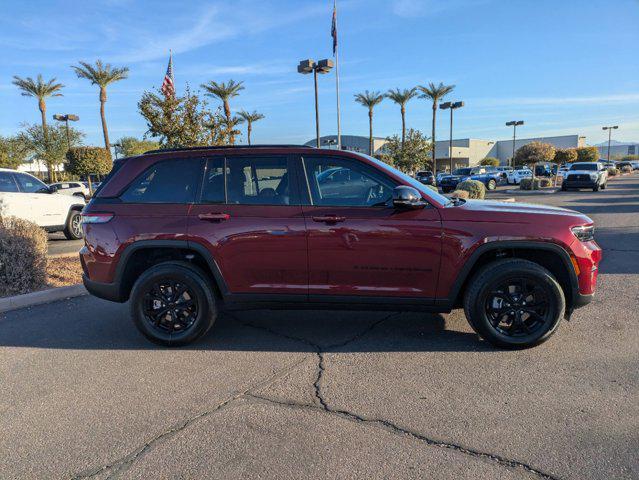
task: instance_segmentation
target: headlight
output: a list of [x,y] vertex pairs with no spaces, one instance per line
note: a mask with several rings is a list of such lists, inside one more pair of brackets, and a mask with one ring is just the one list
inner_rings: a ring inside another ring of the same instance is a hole
[[594,241],[594,226],[592,225],[590,226],[577,226],[571,228],[572,233],[582,242]]
[[597,175],[596,173],[591,173],[590,176],[591,180],[596,180],[598,176]]

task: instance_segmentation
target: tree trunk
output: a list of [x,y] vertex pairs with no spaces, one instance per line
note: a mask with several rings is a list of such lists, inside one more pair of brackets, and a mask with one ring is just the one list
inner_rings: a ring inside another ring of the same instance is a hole
[[402,134],[401,141],[402,147],[404,146],[405,138],[406,127],[405,126],[405,108],[402,104],[401,108],[402,126]]
[[373,151],[374,147],[373,142],[373,111],[371,108],[369,111],[369,155],[373,156]]
[[106,90],[103,86],[100,89],[100,110],[102,126],[105,145],[105,148],[108,156],[111,158],[110,145],[107,127],[105,113],[105,104],[107,99]]
[[437,172],[436,165],[436,148],[435,144],[436,126],[436,118],[437,104],[437,100],[434,99],[432,109],[432,139],[431,137],[432,145],[431,150],[432,154],[433,172],[435,176]]
[[49,157],[49,140],[47,123],[46,118],[46,104],[42,98],[39,102],[39,107],[41,114],[41,119],[43,131],[43,135],[45,146],[45,163],[47,168],[49,179],[49,183],[53,183],[56,181],[55,174],[51,160]]
[[251,122],[247,122],[247,136],[248,144],[250,147],[251,143],[251,137],[252,127]]

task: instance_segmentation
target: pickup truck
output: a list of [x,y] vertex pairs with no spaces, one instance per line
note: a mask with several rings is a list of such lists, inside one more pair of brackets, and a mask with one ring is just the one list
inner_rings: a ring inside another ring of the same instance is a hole
[[498,184],[502,181],[501,172],[494,167],[477,166],[479,167],[475,167],[461,168],[454,170],[452,175],[441,177],[440,185],[444,193],[449,193],[455,190],[457,186],[457,184],[466,180],[474,180],[481,181],[486,186],[487,190],[494,190]]

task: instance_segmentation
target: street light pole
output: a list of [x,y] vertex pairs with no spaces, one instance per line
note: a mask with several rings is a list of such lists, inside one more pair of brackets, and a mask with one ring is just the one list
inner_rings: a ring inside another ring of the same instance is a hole
[[515,145],[516,147],[516,127],[522,125],[524,125],[524,121],[519,120],[521,121],[512,121],[506,122],[505,126],[513,126],[513,140],[512,155],[510,165],[512,167],[514,167]]
[[464,106],[464,101],[457,101],[455,102],[445,102],[439,105],[439,108],[443,110],[450,109],[450,129],[449,150],[449,154],[450,172],[452,175],[453,167],[453,110]]
[[66,128],[67,146],[69,151],[71,146],[70,144],[70,140],[69,121],[79,121],[79,116],[72,114],[58,115],[60,114],[53,114],[53,120],[65,122]]
[[321,60],[317,62],[311,59],[301,61],[297,67],[298,73],[305,74],[313,73],[314,81],[315,114],[316,132],[316,144],[317,148],[320,148],[320,128],[319,117],[318,94],[318,90],[317,75],[329,73],[329,72],[333,67],[333,62],[328,59]]
[[610,162],[610,158],[611,138],[611,134],[613,129],[619,129],[618,125],[614,125],[616,126],[606,126],[602,127],[602,130],[608,130],[609,135],[607,151],[607,162]]

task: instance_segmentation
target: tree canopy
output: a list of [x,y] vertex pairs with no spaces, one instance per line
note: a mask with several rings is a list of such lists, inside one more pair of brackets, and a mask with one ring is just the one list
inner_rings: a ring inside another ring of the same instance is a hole
[[555,163],[561,164],[572,163],[576,161],[578,157],[576,149],[572,148],[566,149],[558,149],[556,150],[554,159]]
[[[52,125],[47,128],[48,136],[46,139],[41,125],[30,125],[26,124],[23,129],[18,135],[19,141],[23,143],[28,150],[28,154],[32,156],[36,160],[45,164],[50,172],[61,165],[65,160],[68,148],[66,127],[61,124]],[[69,126],[69,133],[70,143],[73,145],[81,144],[85,134]]]
[[598,148],[594,146],[590,146],[586,147],[580,147],[576,149],[577,161],[582,162],[594,162],[598,161],[600,156]]
[[523,146],[516,150],[514,158],[514,165],[530,165],[541,162],[553,162],[555,155],[555,147],[550,144],[536,141],[523,145]]
[[406,173],[411,173],[421,169],[430,168],[432,169],[432,165],[430,153],[431,143],[420,131],[413,129],[409,129],[404,142],[402,146],[401,138],[397,135],[387,138],[387,143],[383,146],[386,153],[382,156],[382,160],[392,165]]
[[500,162],[498,158],[492,157],[486,157],[480,161],[480,164],[484,166],[499,166]]
[[0,168],[6,168],[15,169],[27,160],[29,153],[29,146],[21,136],[7,136],[9,137],[0,136]]
[[139,155],[150,150],[158,149],[161,146],[158,142],[135,138],[135,137],[130,136],[119,138],[118,143],[120,146],[119,151],[123,156],[127,157]]

